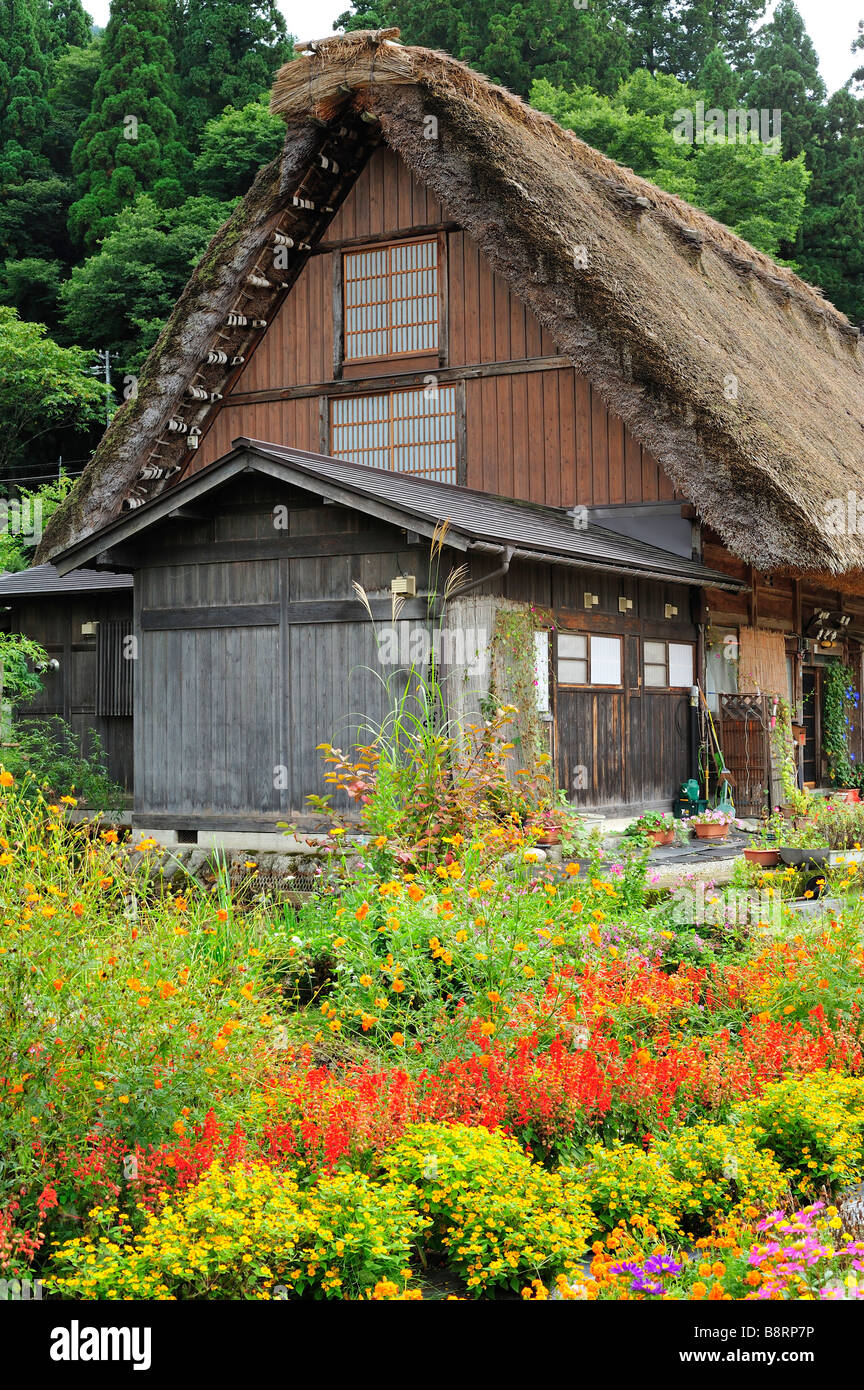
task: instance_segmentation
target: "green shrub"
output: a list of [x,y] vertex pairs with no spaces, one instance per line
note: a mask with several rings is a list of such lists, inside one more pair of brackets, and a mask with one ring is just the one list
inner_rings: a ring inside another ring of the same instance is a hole
[[818,1071],[806,1076],[794,1077],[767,1087],[763,1096],[749,1100],[739,1113],[752,1127],[752,1132],[759,1146],[769,1150],[789,1177],[796,1194],[818,1196],[823,1186],[837,1188],[864,1177],[864,1078],[844,1077],[834,1072]]
[[84,750],[69,725],[59,716],[46,719],[24,718],[16,720],[13,729],[14,743],[3,751],[3,763],[19,782],[20,794],[33,796],[38,787],[54,798],[72,796],[91,807],[112,812],[118,811],[125,802],[125,791],[110,777],[106,756],[98,730],[89,729]]
[[511,1137],[479,1127],[424,1124],[410,1126],[404,1137],[383,1155],[382,1166],[389,1179],[414,1186],[419,1211],[432,1219],[424,1240],[431,1255],[440,1257],[463,1277],[471,1294],[479,1297],[497,1288],[521,1289],[527,1278],[547,1278],[576,1270],[592,1223],[582,1188],[533,1164]]
[[376,1284],[385,1280],[403,1287],[412,1240],[425,1223],[413,1208],[413,1192],[392,1184],[375,1184],[357,1173],[320,1177],[314,1186],[303,1190],[292,1173],[263,1166],[224,1168],[215,1162],[200,1181],[147,1219],[142,1229],[134,1234],[131,1221],[112,1207],[101,1210],[102,1232],[97,1238],[79,1237],[66,1242],[57,1252],[57,1276],[48,1282],[63,1297],[89,1299],[261,1299],[293,1297],[355,1299],[373,1295]]

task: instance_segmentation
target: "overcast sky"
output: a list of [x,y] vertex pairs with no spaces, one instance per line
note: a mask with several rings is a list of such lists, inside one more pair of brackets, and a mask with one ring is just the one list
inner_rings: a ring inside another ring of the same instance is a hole
[[[864,18],[864,0],[796,0],[820,57],[823,76],[830,92],[842,86],[862,59],[856,55],[857,61],[850,55],[851,44],[857,32],[858,20]],[[304,40],[323,36],[332,31],[334,19],[348,8],[347,0],[278,0],[289,28],[296,38]],[[107,21],[110,0],[84,0],[85,7],[98,24],[104,25]]]

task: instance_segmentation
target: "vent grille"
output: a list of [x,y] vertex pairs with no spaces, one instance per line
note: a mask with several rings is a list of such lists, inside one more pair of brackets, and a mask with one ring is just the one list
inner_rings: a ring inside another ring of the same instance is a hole
[[133,662],[130,651],[132,634],[132,620],[100,622],[98,629],[97,644],[97,669],[96,714],[103,717],[116,717],[133,716]]

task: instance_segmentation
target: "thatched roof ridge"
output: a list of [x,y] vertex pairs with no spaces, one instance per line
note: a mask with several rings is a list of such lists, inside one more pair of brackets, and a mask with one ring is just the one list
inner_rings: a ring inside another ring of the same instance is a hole
[[[859,333],[819,292],[699,211],[623,169],[512,95],[444,54],[398,45],[385,36],[367,33],[333,37],[311,44],[278,74],[271,104],[289,124],[278,195],[302,182],[301,165],[313,160],[327,134],[346,121],[382,137],[447,208],[575,363],[734,552],[764,571],[783,567],[837,573],[864,566],[864,536],[826,534],[824,501],[857,490],[864,498],[864,358]],[[152,357],[147,366],[147,400],[136,417],[113,424],[71,502],[47,533],[40,559],[109,517],[101,502],[107,489],[115,502],[129,482],[131,451],[154,424],[140,412],[174,409],[150,383]],[[197,270],[154,354],[171,354],[174,382],[188,356],[186,339],[218,300],[223,310],[239,264],[232,247],[222,255],[219,234],[211,249],[209,283]],[[245,248],[267,232],[267,216],[250,195],[232,223]],[[264,203],[277,177],[272,165],[255,184]],[[429,139],[431,115],[437,122],[437,138]]]

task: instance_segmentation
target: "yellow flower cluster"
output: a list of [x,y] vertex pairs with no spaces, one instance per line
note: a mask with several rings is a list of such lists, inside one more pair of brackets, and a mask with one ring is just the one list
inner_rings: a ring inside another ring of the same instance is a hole
[[588,1150],[588,1162],[581,1168],[567,1171],[587,1191],[600,1232],[637,1217],[650,1222],[653,1228],[668,1236],[705,1234],[732,1215],[753,1207],[765,1211],[781,1204],[787,1192],[787,1178],[771,1154],[758,1148],[759,1135],[753,1125],[722,1126],[701,1122],[680,1130],[648,1151],[635,1144],[593,1145]]
[[498,1286],[520,1291],[526,1278],[552,1277],[576,1271],[592,1223],[582,1190],[530,1162],[516,1141],[500,1132],[478,1127],[425,1124],[410,1126],[404,1137],[383,1155],[383,1167],[392,1180],[416,1185],[419,1209],[432,1223],[426,1238],[434,1254],[445,1254],[450,1267],[459,1272],[474,1297]]
[[405,1295],[410,1270],[406,1268],[413,1240],[428,1222],[416,1211],[413,1191],[390,1183],[375,1183],[355,1172],[320,1177],[312,1187],[301,1187],[294,1173],[274,1170],[265,1165],[224,1167],[215,1162],[199,1182],[173,1200],[164,1196],[160,1212],[147,1215],[141,1230],[134,1234],[130,1219],[115,1209],[96,1209],[91,1214],[107,1233],[68,1240],[57,1252],[56,1267],[63,1272],[50,1282],[62,1296],[87,1299],[182,1299],[387,1298]]
[[806,1076],[797,1076],[767,1087],[763,1095],[747,1102],[740,1113],[751,1123],[759,1145],[770,1149],[789,1177],[796,1193],[817,1195],[824,1185],[834,1188],[864,1177],[864,1078],[845,1077],[833,1071],[818,1071]]

